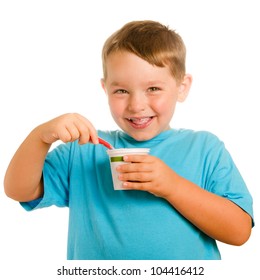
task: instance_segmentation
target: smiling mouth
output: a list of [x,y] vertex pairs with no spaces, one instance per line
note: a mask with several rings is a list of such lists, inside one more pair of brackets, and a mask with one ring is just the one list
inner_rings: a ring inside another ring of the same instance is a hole
[[136,117],[130,118],[126,118],[128,122],[129,122],[131,126],[138,129],[142,129],[145,128],[150,125],[154,117],[152,116],[148,117],[142,117],[134,118]]

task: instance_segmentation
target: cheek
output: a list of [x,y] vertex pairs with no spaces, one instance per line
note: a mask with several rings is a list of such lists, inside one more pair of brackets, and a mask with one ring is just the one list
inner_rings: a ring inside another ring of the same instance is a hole
[[176,100],[173,98],[162,99],[158,100],[153,104],[153,108],[157,113],[165,115],[168,114],[172,115],[172,114],[174,111],[176,103]]
[[122,102],[118,102],[120,101],[112,98],[110,98],[109,97],[108,102],[110,109],[111,113],[114,117],[118,117],[122,116],[124,110],[124,106],[123,106]]

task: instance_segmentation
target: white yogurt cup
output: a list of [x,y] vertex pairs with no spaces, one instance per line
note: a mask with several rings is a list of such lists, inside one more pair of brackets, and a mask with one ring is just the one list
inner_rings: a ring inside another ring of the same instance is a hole
[[123,182],[118,179],[118,175],[119,175],[118,171],[116,169],[118,165],[120,165],[128,163],[129,162],[124,162],[123,157],[123,156],[131,154],[134,155],[145,155],[149,153],[150,149],[146,148],[123,148],[119,149],[115,149],[107,150],[110,160],[110,164],[113,182],[114,188],[114,190],[127,190],[121,186]]

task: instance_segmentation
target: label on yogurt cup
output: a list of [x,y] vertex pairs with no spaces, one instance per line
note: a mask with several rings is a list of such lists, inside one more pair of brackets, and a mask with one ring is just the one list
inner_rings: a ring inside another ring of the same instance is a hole
[[112,162],[123,162],[124,160],[123,161],[123,156],[118,156],[114,157],[111,157],[110,160]]

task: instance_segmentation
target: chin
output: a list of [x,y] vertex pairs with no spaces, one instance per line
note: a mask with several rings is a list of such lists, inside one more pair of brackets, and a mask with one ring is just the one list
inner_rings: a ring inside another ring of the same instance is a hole
[[140,133],[132,133],[134,134],[128,133],[128,134],[137,141],[147,141],[155,137],[155,135],[148,133],[144,133],[138,132]]

